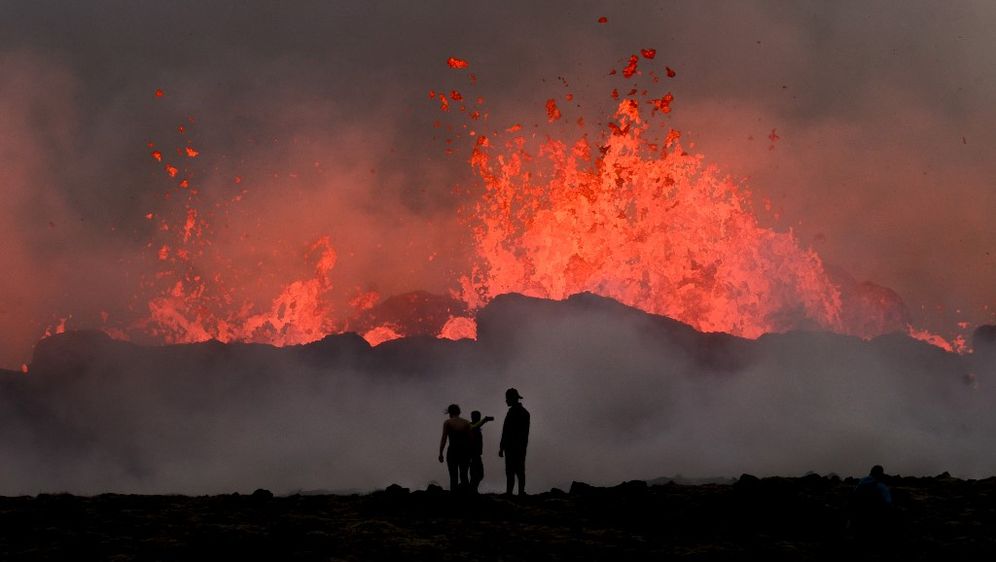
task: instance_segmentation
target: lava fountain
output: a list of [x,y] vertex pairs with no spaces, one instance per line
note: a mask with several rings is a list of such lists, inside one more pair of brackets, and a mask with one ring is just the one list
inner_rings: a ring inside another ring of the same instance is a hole
[[[235,195],[209,204],[200,198],[197,166],[203,150],[187,138],[189,122],[176,128],[180,140],[175,147],[147,143],[151,160],[172,183],[164,208],[144,216],[155,228],[147,247],[153,273],[144,275],[131,305],[136,318],[104,324],[103,329],[116,338],[178,344],[208,340],[261,342],[281,346],[313,342],[329,334],[356,331],[372,344],[420,333],[451,339],[475,338],[474,312],[498,295],[512,292],[558,300],[580,292],[592,292],[651,313],[669,316],[703,331],[724,332],[749,338],[796,329],[815,329],[869,337],[900,330],[950,350],[964,350],[964,340],[950,341],[908,325],[900,298],[879,287],[871,300],[827,271],[816,251],[802,247],[791,231],[780,232],[762,225],[753,209],[749,190],[682,146],[681,133],[669,124],[675,96],[663,85],[677,75],[670,67],[655,68],[656,50],[645,49],[624,59],[621,71],[611,70],[613,113],[598,128],[585,125],[603,116],[571,115],[552,97],[542,107],[551,131],[541,140],[513,122],[494,129],[480,97],[467,94],[478,84],[468,61],[452,56],[446,62],[462,86],[430,90],[429,98],[447,118],[464,122],[447,124],[447,154],[465,154],[479,185],[462,192],[457,218],[475,250],[463,273],[454,275],[448,296],[418,291],[386,298],[374,290],[343,290],[333,284],[331,274],[342,258],[328,232],[314,232],[310,239],[297,242],[298,277],[260,286],[265,260],[239,262],[213,243],[216,221],[231,221],[246,191],[238,189],[242,178],[234,176]],[[286,248],[250,248],[258,254],[288,253]],[[154,91],[157,98],[169,99],[162,89]],[[346,287],[362,287],[362,279]]]

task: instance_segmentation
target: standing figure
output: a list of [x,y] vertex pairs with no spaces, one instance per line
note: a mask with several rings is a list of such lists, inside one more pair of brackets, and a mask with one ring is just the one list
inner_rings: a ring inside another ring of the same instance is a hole
[[443,452],[449,439],[449,447],[446,451],[446,461],[450,479],[450,491],[456,491],[468,485],[468,475],[471,447],[472,431],[470,422],[460,417],[461,410],[457,404],[450,404],[446,411],[449,417],[444,423],[443,427],[438,459],[441,464],[444,460]]
[[481,412],[474,410],[471,414],[471,426],[472,430],[471,439],[471,453],[469,469],[471,490],[476,494],[484,475],[484,468],[482,459],[483,451],[483,436],[481,427],[486,423],[495,419],[490,416],[485,416],[482,421]]
[[507,484],[506,495],[511,495],[515,484],[516,476],[518,480],[518,492],[520,496],[525,495],[525,462],[530,422],[530,416],[528,412],[519,401],[523,398],[515,388],[509,388],[505,394],[506,403],[509,407],[504,421],[499,453],[499,457],[505,457],[506,480]]

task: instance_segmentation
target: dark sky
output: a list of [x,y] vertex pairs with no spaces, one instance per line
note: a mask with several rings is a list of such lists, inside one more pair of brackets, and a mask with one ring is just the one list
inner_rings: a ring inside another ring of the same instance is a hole
[[[761,218],[779,229],[793,229],[801,241],[857,277],[896,289],[921,325],[950,333],[957,321],[992,322],[996,280],[996,162],[993,158],[996,87],[996,8],[990,2],[562,2],[210,2],[32,2],[0,2],[0,290],[0,366],[19,365],[45,326],[71,313],[70,328],[94,324],[100,310],[121,318],[149,265],[150,212],[167,213],[163,195],[173,185],[149,157],[148,141],[170,150],[185,140],[202,150],[195,178],[207,208],[231,198],[233,176],[245,177],[246,201],[223,220],[215,216],[216,244],[238,258],[247,233],[276,248],[298,250],[319,235],[330,235],[339,251],[341,279],[364,279],[384,294],[420,288],[442,292],[451,286],[467,243],[453,226],[453,185],[472,182],[464,156],[445,157],[431,125],[440,113],[426,98],[426,91],[461,86],[444,61],[454,54],[470,61],[495,127],[544,121],[543,100],[562,92],[564,77],[591,117],[608,108],[606,71],[640,48],[656,47],[659,61],[677,70],[673,123],[709,162],[746,181],[758,202],[769,198],[780,215]],[[772,151],[766,138],[774,128],[780,138]],[[183,140],[175,135],[178,122],[189,128]]]

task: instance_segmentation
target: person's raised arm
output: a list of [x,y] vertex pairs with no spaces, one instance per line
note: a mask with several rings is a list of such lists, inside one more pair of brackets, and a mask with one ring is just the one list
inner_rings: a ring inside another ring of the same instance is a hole
[[444,458],[443,454],[445,447],[447,439],[447,425],[444,421],[442,435],[439,450],[439,454],[438,459],[440,463],[444,462]]
[[495,418],[491,416],[487,416],[477,422],[472,423],[471,426],[472,429],[476,429],[482,426],[486,423],[490,421],[494,421]]

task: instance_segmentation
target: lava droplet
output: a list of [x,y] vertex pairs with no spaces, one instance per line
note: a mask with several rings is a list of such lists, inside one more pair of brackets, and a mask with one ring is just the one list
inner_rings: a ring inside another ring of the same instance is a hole
[[600,17],[597,20],[599,24],[604,24],[608,22],[608,18],[604,16]]
[[450,57],[447,59],[447,63],[451,68],[458,69],[464,69],[468,67],[468,62],[462,59],[454,57]]
[[652,59],[655,57],[656,53],[656,49],[642,49],[641,52],[642,56],[647,59]]
[[557,120],[561,118],[561,113],[558,107],[557,107],[555,99],[550,98],[546,102],[546,107],[549,123]]
[[623,73],[624,77],[629,78],[633,76],[636,72],[639,58],[635,55],[631,55],[628,62],[627,66],[623,69]]

